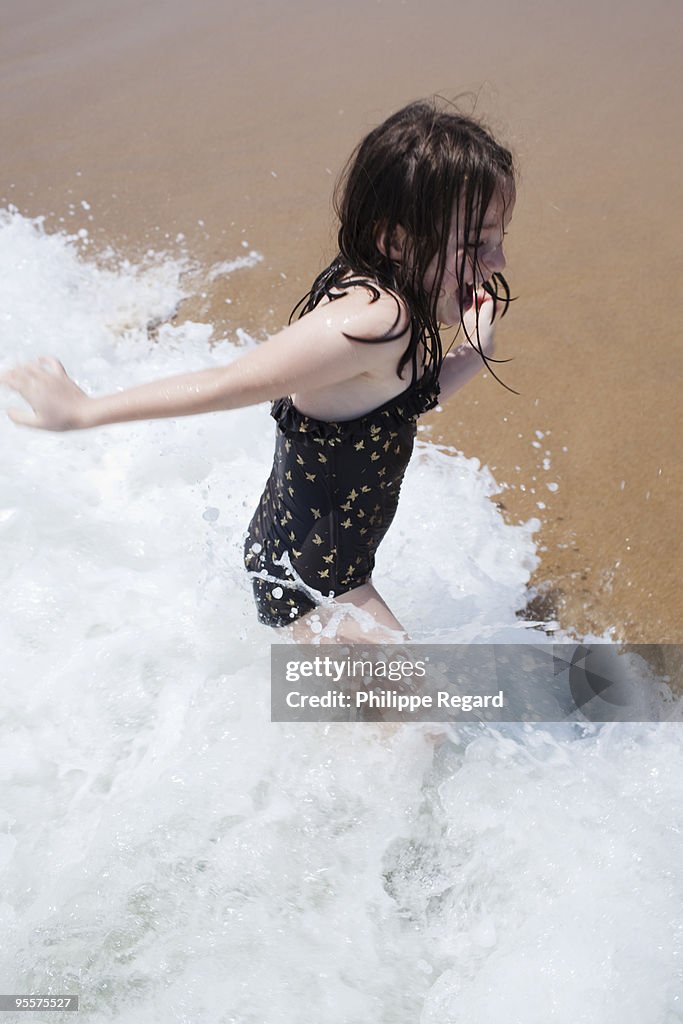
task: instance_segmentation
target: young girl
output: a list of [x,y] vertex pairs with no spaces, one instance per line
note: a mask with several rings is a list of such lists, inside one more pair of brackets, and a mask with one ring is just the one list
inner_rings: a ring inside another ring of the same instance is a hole
[[[8,372],[0,379],[22,395],[34,412],[8,411],[14,423],[50,430],[81,429],[114,422],[186,415],[230,409],[270,400],[278,429],[272,472],[248,529],[244,562],[251,575],[260,621],[279,628],[296,622],[296,636],[304,640],[333,626],[336,639],[393,639],[402,628],[372,584],[375,553],[395,514],[401,483],[413,449],[417,417],[463,386],[491,357],[498,300],[506,312],[510,293],[504,278],[503,238],[516,200],[513,157],[476,121],[431,102],[415,102],[399,111],[370,133],[353,153],[336,193],[339,253],[297,307],[299,319],[229,366],[181,375],[100,398],[88,397],[51,356]],[[444,355],[439,329],[463,325],[466,342]]]

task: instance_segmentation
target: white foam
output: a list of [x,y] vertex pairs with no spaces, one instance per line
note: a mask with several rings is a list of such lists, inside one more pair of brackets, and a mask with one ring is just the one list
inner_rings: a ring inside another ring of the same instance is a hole
[[[58,436],[24,431],[0,422],[3,616],[0,769],[0,974],[4,991],[79,991],[89,1021],[319,1023],[464,1021],[674,1024],[678,1010],[681,894],[680,747],[676,726],[462,728],[435,755],[420,728],[406,728],[389,741],[372,726],[272,725],[269,720],[269,631],[256,623],[241,557],[243,533],[271,463],[273,427],[266,407]],[[76,243],[10,211],[0,216],[0,350],[4,367],[47,351],[58,355],[82,385],[97,392],[230,360],[242,351],[225,341],[208,348],[209,325],[162,326],[151,341],[146,326],[167,320],[182,297],[183,262],[167,258],[101,266],[80,256]],[[475,461],[420,443],[405,482],[399,514],[378,558],[377,583],[417,640],[529,639],[515,615],[536,560],[532,533],[538,524],[507,526],[491,500],[496,481]]]
[[[239,257],[213,265],[208,274],[208,280],[213,281],[220,277],[232,274],[235,270],[252,268],[263,261],[263,255],[255,251],[251,251],[247,256]],[[248,247],[248,243],[243,242],[243,247]]]

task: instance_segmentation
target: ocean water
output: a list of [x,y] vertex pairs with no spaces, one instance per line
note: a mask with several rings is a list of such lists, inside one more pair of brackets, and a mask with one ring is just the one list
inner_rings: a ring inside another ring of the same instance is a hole
[[[2,574],[0,738],[0,992],[79,993],[82,1020],[203,1024],[542,1024],[673,1024],[683,1021],[683,839],[679,724],[462,726],[436,746],[426,727],[408,726],[389,736],[376,726],[269,723],[269,630],[257,624],[241,559],[243,533],[270,467],[274,426],[264,406],[222,414],[56,435],[19,429],[0,421]],[[234,359],[252,340],[212,338],[210,325],[169,322],[189,283],[186,259],[152,252],[141,264],[90,253],[88,236],[47,235],[40,224],[9,210],[0,213],[0,363],[3,368],[46,352],[56,354],[83,387],[99,392]],[[477,461],[428,444],[424,431],[404,485],[399,514],[379,554],[377,580],[384,596],[417,641],[527,642],[530,630],[517,617],[535,561],[534,523],[507,525],[490,498],[499,485]],[[237,254],[206,274],[249,273],[250,261]]]

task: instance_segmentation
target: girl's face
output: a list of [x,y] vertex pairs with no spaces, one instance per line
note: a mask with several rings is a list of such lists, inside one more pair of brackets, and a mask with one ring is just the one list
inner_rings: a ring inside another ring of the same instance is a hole
[[[475,291],[494,274],[502,272],[506,265],[503,249],[503,242],[514,208],[515,196],[498,191],[494,195],[487,209],[479,239],[473,236],[465,240],[462,231],[462,217],[453,217],[443,273],[436,308],[438,321],[443,326],[454,326],[460,324],[461,310],[461,287],[458,281],[458,276],[464,260],[464,272],[462,284],[462,306],[464,313],[473,306]],[[437,269],[437,257],[429,267],[424,283],[427,293],[431,294],[435,284]]]

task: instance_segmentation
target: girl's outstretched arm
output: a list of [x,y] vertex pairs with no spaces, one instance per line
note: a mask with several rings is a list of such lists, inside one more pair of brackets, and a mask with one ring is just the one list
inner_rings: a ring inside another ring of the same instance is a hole
[[352,379],[382,366],[397,342],[375,345],[359,344],[345,337],[345,333],[362,337],[382,335],[395,320],[395,303],[389,298],[370,305],[366,294],[350,294],[342,300],[320,306],[229,365],[178,375],[102,397],[89,397],[71,379],[60,362],[52,357],[42,357],[34,363],[12,369],[0,375],[0,382],[16,390],[34,410],[9,409],[8,414],[15,423],[36,428],[59,431],[88,428],[109,423],[189,415],[241,407],[278,398],[295,391],[328,386]]

